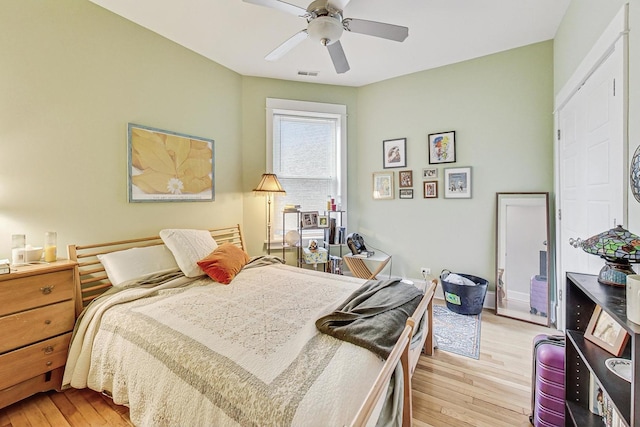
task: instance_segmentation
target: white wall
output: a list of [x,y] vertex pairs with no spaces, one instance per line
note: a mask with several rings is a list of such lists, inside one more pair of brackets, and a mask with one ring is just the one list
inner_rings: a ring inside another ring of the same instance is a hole
[[[559,92],[569,79],[595,42],[624,4],[629,4],[629,100],[629,125],[628,129],[629,141],[629,159],[640,143],[640,0],[595,0],[587,1],[573,0],[570,5],[555,37],[554,67],[555,95]],[[635,199],[627,187],[628,197],[628,229],[635,234],[640,234],[640,204]]]

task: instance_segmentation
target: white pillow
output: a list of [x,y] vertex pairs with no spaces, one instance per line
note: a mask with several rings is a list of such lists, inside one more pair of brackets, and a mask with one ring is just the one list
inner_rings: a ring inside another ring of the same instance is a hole
[[207,256],[217,248],[218,246],[208,230],[183,229],[165,229],[160,231],[160,236],[165,244],[173,254],[178,265],[184,274],[188,277],[196,277],[206,274],[198,265],[197,262]]
[[113,286],[117,286],[129,280],[136,279],[149,274],[178,268],[176,261],[170,250],[165,245],[158,245],[140,248],[134,248],[105,254],[97,255],[97,257],[103,265],[110,281]]

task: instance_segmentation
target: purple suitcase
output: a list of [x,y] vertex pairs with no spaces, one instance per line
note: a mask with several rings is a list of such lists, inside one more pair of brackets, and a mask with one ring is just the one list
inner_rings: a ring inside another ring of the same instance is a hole
[[548,306],[548,293],[549,289],[546,277],[538,275],[536,275],[531,278],[530,289],[530,313],[539,315],[545,317],[547,316]]
[[530,420],[534,427],[561,427],[565,425],[564,421],[565,401],[564,379],[565,337],[561,335],[552,335],[540,334],[533,339],[534,347],[533,354],[534,358],[532,382],[533,389],[532,396],[532,413]]

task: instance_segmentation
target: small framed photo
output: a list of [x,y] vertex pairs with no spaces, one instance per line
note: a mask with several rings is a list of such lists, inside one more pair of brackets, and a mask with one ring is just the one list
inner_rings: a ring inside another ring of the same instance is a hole
[[436,181],[426,181],[423,183],[424,189],[424,198],[437,198],[438,196],[438,182]]
[[399,171],[399,187],[404,188],[413,186],[413,181],[412,172],[411,170],[408,170],[404,171]]
[[436,168],[424,168],[422,171],[422,178],[425,180],[434,179],[438,178],[438,169]]
[[390,168],[405,167],[407,166],[406,151],[406,138],[399,138],[401,139],[383,140],[383,168]]
[[394,199],[394,172],[374,172],[373,175],[373,198],[377,200]]
[[430,164],[451,163],[456,161],[455,131],[449,131],[447,132],[434,133],[428,135],[428,142],[429,162]]
[[305,229],[306,228],[317,228],[318,226],[318,220],[319,216],[317,211],[310,211],[308,212],[302,212],[301,215],[301,228]]
[[318,218],[318,227],[321,228],[325,228],[329,227],[329,220],[328,216],[324,215],[319,215]]
[[462,168],[444,168],[444,198],[471,198],[471,167],[466,167]]
[[624,328],[619,324],[605,311],[600,306],[596,306],[583,337],[592,342],[615,356],[620,356],[629,337]]
[[403,188],[399,189],[399,199],[413,199],[413,189],[410,189]]

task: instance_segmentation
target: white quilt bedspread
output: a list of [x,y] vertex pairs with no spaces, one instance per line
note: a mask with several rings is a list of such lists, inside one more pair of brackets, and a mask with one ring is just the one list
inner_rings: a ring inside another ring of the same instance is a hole
[[369,351],[318,332],[314,324],[315,320],[333,309],[364,280],[325,274],[282,265],[241,270],[230,285],[221,285],[207,279],[180,278],[151,289],[136,287],[127,289],[96,301],[88,308],[79,324],[71,346],[63,384],[79,388],[89,387],[97,391],[107,391],[116,403],[129,406],[131,420],[139,426],[250,426],[339,426],[348,424],[359,408],[384,361]]

